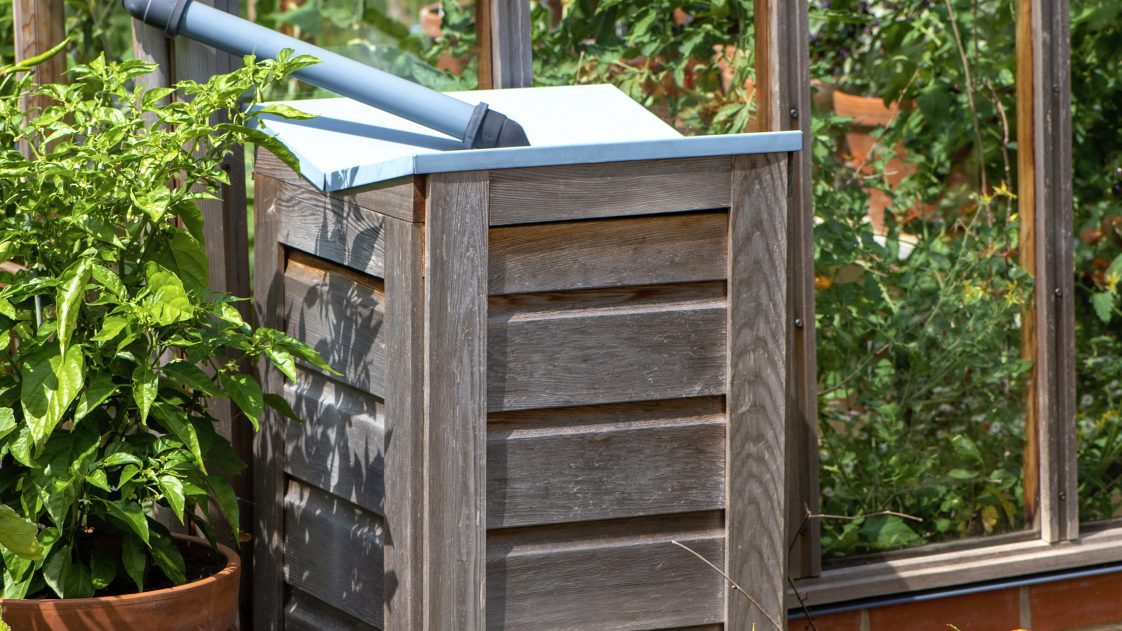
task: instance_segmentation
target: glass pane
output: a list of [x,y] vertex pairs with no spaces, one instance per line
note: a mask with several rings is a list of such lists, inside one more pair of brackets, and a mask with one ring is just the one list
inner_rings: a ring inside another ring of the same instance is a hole
[[1122,79],[1104,68],[1122,66],[1122,26],[1118,4],[1076,0],[1071,4],[1072,32],[1073,171],[1075,251],[1076,369],[1080,515],[1082,521],[1098,521],[1122,517],[1122,297],[1122,140],[1117,123],[1122,112]]
[[952,13],[944,2],[921,3],[818,0],[812,3],[812,74],[816,79],[814,176],[820,443],[823,555],[830,558],[1006,532],[1024,528],[1023,475],[1025,383],[1031,364],[1021,358],[1021,316],[1031,289],[1031,279],[1018,264],[1019,225],[1015,200],[1014,25],[1011,3],[1000,0],[954,0]]

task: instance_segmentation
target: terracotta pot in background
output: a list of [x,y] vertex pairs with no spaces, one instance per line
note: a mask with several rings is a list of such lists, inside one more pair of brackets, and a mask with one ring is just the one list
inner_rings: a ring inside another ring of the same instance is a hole
[[[426,36],[436,39],[443,36],[442,24],[443,16],[441,3],[437,2],[423,6],[420,11],[420,23],[422,31]],[[449,72],[457,76],[461,76],[463,69],[463,61],[457,58],[450,53],[446,53],[437,61],[436,68],[440,70]]]
[[[184,585],[144,593],[81,599],[42,599],[0,600],[3,619],[15,631],[228,631],[237,619],[240,563],[237,553],[225,546],[219,546],[227,565],[216,574]],[[182,545],[210,547],[204,539],[175,535]]]

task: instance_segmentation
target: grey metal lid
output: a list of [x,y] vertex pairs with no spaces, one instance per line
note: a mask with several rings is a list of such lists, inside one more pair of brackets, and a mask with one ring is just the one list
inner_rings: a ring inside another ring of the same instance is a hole
[[319,117],[304,122],[265,117],[265,128],[287,146],[300,160],[302,175],[322,191],[340,191],[417,174],[654,159],[799,151],[803,145],[800,131],[689,137],[683,136],[611,85],[587,85],[448,93],[470,104],[484,101],[522,124],[530,141],[530,147],[465,150],[461,141],[349,99],[341,98],[291,101],[286,104]]

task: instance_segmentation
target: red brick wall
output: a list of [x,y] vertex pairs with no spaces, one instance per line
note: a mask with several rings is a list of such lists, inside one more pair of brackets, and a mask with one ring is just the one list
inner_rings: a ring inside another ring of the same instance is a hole
[[[1092,577],[1058,581],[968,595],[942,598],[914,603],[872,607],[854,612],[817,616],[813,620],[818,631],[948,631],[951,624],[963,631],[1010,631],[1014,629],[1026,629],[1033,631],[1122,630],[1122,572]],[[808,631],[814,628],[804,619],[790,621],[790,631]]]

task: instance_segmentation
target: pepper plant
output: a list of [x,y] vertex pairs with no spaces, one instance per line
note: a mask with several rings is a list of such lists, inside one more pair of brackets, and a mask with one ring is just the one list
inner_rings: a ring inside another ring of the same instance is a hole
[[[68,85],[33,86],[23,74],[27,64],[0,71],[0,364],[0,520],[20,518],[36,537],[22,549],[2,538],[2,597],[87,597],[186,582],[191,577],[160,513],[181,524],[192,524],[214,542],[210,500],[239,534],[237,499],[228,479],[244,468],[208,410],[208,399],[230,399],[256,428],[266,405],[292,415],[282,399],[263,393],[258,381],[241,370],[246,360],[264,355],[292,379],[299,359],[329,370],[315,350],[274,330],[253,327],[242,314],[239,299],[210,292],[200,200],[210,199],[230,179],[223,163],[234,148],[246,142],[258,142],[292,164],[293,157],[256,125],[259,114],[302,116],[287,107],[265,107],[252,114],[241,101],[253,105],[268,86],[315,60],[284,55],[277,61],[247,61],[242,68],[202,83],[180,82],[176,89],[134,87],[154,66],[136,60],[111,65],[102,58],[71,68]],[[20,94],[39,104],[26,113],[19,108]]]

